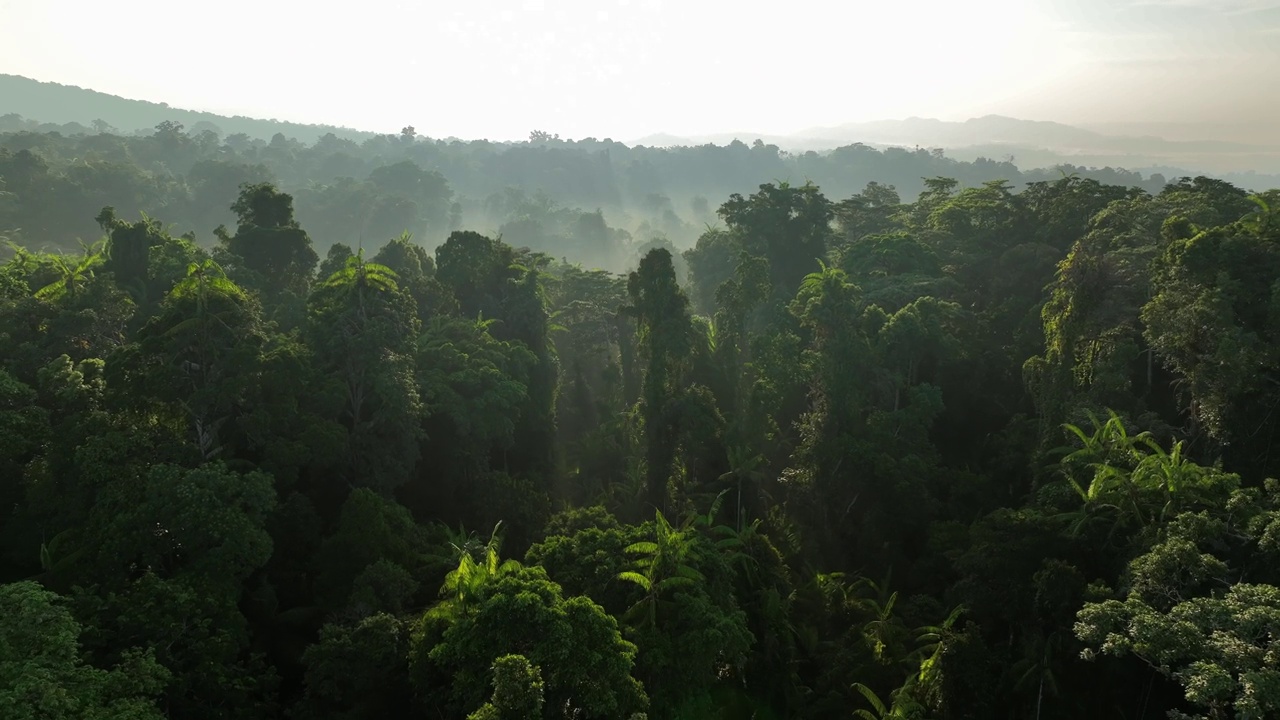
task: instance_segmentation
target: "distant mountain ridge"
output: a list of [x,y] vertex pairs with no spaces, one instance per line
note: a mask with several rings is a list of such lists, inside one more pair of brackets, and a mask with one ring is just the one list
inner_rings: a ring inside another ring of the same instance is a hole
[[998,142],[1016,145],[1038,145],[1050,148],[1090,151],[1106,150],[1130,152],[1241,152],[1276,151],[1280,148],[1246,143],[1217,140],[1172,141],[1150,135],[1140,136],[1112,135],[1050,121],[1021,120],[997,115],[988,115],[960,122],[953,122],[913,117],[903,121],[883,121],[867,123],[855,123],[826,128],[817,128],[797,133],[798,137],[830,137],[839,138],[866,137],[881,142],[913,142],[950,147],[959,147]]
[[[633,140],[627,144],[666,147],[762,141],[790,152],[823,151],[858,143],[881,149],[892,146],[942,148],[948,156],[959,160],[1015,158],[1022,167],[1049,167],[1065,164],[1093,167],[1115,167],[1152,172],[1157,168],[1187,168],[1188,173],[1210,173],[1235,181],[1257,174],[1280,175],[1280,142],[1236,142],[1221,139],[1234,134],[1271,141],[1272,135],[1250,126],[1161,123],[1116,123],[1085,128],[1051,121],[1022,120],[994,114],[958,122],[916,117],[815,127],[788,135],[731,132],[689,136],[660,133]],[[235,116],[170,107],[165,103],[129,99],[83,88],[0,73],[0,128],[21,129],[18,117],[42,128],[91,133],[97,120],[123,133],[147,132],[164,121],[182,122],[190,131],[215,128],[224,136],[241,133],[267,141],[277,133],[309,143],[328,133],[359,142],[384,133],[320,124],[311,124]],[[1149,133],[1164,131],[1183,139],[1170,140]],[[1116,132],[1146,132],[1141,135],[1112,134]]]
[[181,122],[190,130],[200,123],[213,123],[224,136],[239,133],[268,140],[277,133],[311,142],[328,133],[346,139],[360,141],[379,134],[343,127],[233,116],[170,107],[166,104],[125,98],[89,89],[49,82],[44,82],[16,75],[0,74],[0,116],[17,115],[36,122],[62,125],[75,123],[90,129],[99,120],[126,134],[150,129],[165,121]]
[[[789,151],[819,151],[859,142],[876,147],[893,146],[943,148],[949,156],[965,159],[978,156],[1001,157],[1008,155],[1037,158],[1032,162],[1047,164],[1068,163],[1124,166],[1130,168],[1179,165],[1215,172],[1280,172],[1280,144],[1262,144],[1212,139],[1169,140],[1152,135],[1114,135],[1052,121],[1025,120],[996,115],[989,115],[960,122],[915,117],[810,128],[790,135],[721,134],[680,138],[666,134],[652,135],[635,141],[645,145],[690,145],[759,139]],[[1184,136],[1193,132],[1183,125],[1179,132]]]

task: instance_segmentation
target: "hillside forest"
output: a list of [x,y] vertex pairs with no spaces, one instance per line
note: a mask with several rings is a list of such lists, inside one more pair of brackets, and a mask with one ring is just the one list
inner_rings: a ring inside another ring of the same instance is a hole
[[912,201],[927,189],[924,178],[949,177],[968,187],[1003,179],[1016,188],[1073,174],[1107,184],[1141,187],[1154,194],[1166,185],[1165,177],[1112,168],[1059,167],[1021,171],[1009,158],[956,161],[940,149],[874,148],[859,143],[827,152],[788,153],[761,141],[673,148],[633,147],[608,139],[563,140],[548,132],[534,131],[526,143],[429,139],[406,126],[397,134],[354,138],[334,132],[315,133],[310,144],[278,131],[267,140],[241,132],[224,134],[219,125],[203,120],[189,127],[168,120],[145,132],[122,134],[101,120],[91,126],[39,124],[11,114],[0,116],[0,192],[0,229],[33,249],[78,250],[78,239],[93,241],[101,232],[93,218],[103,206],[112,206],[120,216],[135,221],[142,213],[161,219],[173,234],[195,233],[207,239],[217,225],[233,226],[237,218],[230,208],[241,184],[269,182],[294,198],[295,213],[322,258],[334,243],[374,249],[407,229],[426,250],[434,250],[454,230],[469,229],[563,260],[620,273],[633,269],[651,244],[664,245],[674,254],[690,248],[707,228],[719,224],[716,207],[733,193],[748,195],[762,183],[817,184],[832,198],[848,198],[872,183],[893,186],[902,200]]
[[1280,190],[1254,194],[1216,178],[1144,179],[1111,171],[1019,171],[1010,163],[957,163],[936,152],[858,148],[792,157],[762,144],[660,150],[546,136],[506,147],[395,136],[257,141],[165,124],[149,135],[15,131],[0,135],[0,230],[8,237],[0,278],[0,708],[3,718],[375,720],[902,718],[930,719],[1255,718],[1280,717],[1280,481],[1280,264]]

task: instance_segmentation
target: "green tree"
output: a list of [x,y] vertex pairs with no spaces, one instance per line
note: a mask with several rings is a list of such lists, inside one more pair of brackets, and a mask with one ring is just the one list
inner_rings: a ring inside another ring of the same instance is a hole
[[310,297],[305,337],[316,356],[318,366],[330,379],[335,408],[335,419],[347,430],[346,456],[339,473],[348,484],[374,488],[385,494],[408,481],[419,452],[421,402],[414,376],[414,342],[420,326],[411,298],[398,287],[394,273],[384,266],[366,262],[360,253],[347,259],[345,266],[323,282]]
[[242,186],[232,209],[239,221],[233,236],[221,229],[217,232],[221,249],[226,256],[219,259],[233,278],[272,301],[288,295],[300,300],[306,297],[319,258],[312,248],[311,239],[294,218],[293,198],[268,182]]
[[304,699],[293,710],[299,718],[342,718],[346,720],[369,720],[408,713],[411,706],[411,693],[408,682],[408,653],[410,629],[407,623],[387,614],[374,614],[351,625],[328,623],[321,629],[319,640],[307,648],[302,659],[306,666]]
[[1187,510],[1168,522],[1157,543],[1129,563],[1123,588],[1115,598],[1087,603],[1078,615],[1074,634],[1087,645],[1083,656],[1136,656],[1160,673],[1176,681],[1184,692],[1186,701],[1204,714],[1176,716],[1209,718],[1266,717],[1280,709],[1275,668],[1266,654],[1280,618],[1280,593],[1269,565],[1276,550],[1271,528],[1275,527],[1280,485],[1269,479],[1262,489],[1233,490],[1229,506],[1214,503],[1199,511]]
[[172,713],[195,718],[219,718],[225,706],[235,707],[242,717],[266,716],[275,676],[250,650],[249,628],[240,608],[246,581],[266,564],[274,546],[264,524],[276,500],[271,478],[261,473],[237,474],[215,463],[191,470],[171,465],[153,465],[143,477],[118,476],[102,490],[86,524],[84,542],[93,549],[83,559],[83,585],[76,594],[77,608],[93,629],[92,640],[86,643],[97,658],[116,658],[122,650],[133,647],[155,648],[157,661],[173,674],[165,689],[165,701]]
[[72,301],[82,292],[85,285],[94,277],[93,268],[102,264],[104,260],[104,248],[101,243],[92,247],[85,247],[82,256],[69,258],[61,253],[48,256],[56,273],[56,280],[35,291],[35,297],[46,300],[56,300],[65,297]]
[[669,482],[672,474],[680,428],[678,397],[682,394],[684,376],[692,350],[692,327],[688,313],[688,301],[676,282],[669,252],[658,248],[646,255],[637,271],[630,274],[628,282],[629,305],[626,312],[635,317],[639,328],[641,345],[647,360],[644,382],[643,410],[646,448],[647,501],[660,512],[667,507]]
[[494,691],[492,700],[474,713],[468,716],[469,720],[523,720],[542,717],[544,685],[539,668],[530,664],[522,655],[506,655],[495,660],[493,668],[494,680]]
[[109,671],[84,664],[79,646],[82,629],[57,595],[30,581],[0,585],[0,705],[5,708],[5,717],[17,720],[36,720],[40,718],[66,718],[70,720],[106,720],[110,718],[127,718],[131,720],[158,720],[166,716],[156,705],[155,699],[168,679],[168,673],[155,660],[150,651],[129,650],[123,653],[118,664]]
[[825,257],[831,235],[832,205],[814,184],[808,183],[798,188],[784,183],[760,185],[758,192],[747,198],[735,193],[718,211],[730,229],[740,235],[743,247],[747,252],[767,259],[774,291],[779,297],[790,297],[806,275],[814,270]]
[[227,449],[236,421],[258,393],[254,383],[260,371],[266,338],[257,301],[225,276],[221,268],[211,260],[188,266],[187,276],[166,295],[157,312],[137,333],[138,346],[124,351],[117,359],[140,366],[126,377],[134,391],[181,410],[192,443],[204,460],[211,460]]
[[568,711],[589,718],[626,717],[645,708],[647,698],[639,682],[631,676],[636,647],[620,637],[616,621],[586,597],[563,598],[560,587],[549,580],[541,568],[522,568],[503,573],[483,585],[474,599],[474,610],[420,636],[415,647],[415,661],[452,678],[447,703],[459,713],[482,706],[488,693],[490,670],[497,658],[512,654],[523,655],[529,663],[542,668],[545,700],[542,718]]
[[[1198,426],[1213,440],[1228,446],[1229,453],[1242,453],[1241,462],[1263,450],[1277,431],[1277,424],[1262,408],[1270,406],[1274,393],[1270,380],[1280,367],[1277,341],[1280,337],[1280,300],[1274,278],[1280,271],[1280,256],[1276,244],[1280,228],[1239,221],[1184,237],[1171,227],[1172,238],[1155,264],[1151,298],[1141,311],[1144,335],[1167,368],[1184,382],[1189,403],[1185,406]],[[1259,472],[1271,472],[1265,464]]]

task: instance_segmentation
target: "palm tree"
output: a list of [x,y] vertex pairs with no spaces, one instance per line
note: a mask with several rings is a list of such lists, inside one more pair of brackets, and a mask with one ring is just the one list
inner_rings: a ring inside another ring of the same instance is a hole
[[25,248],[4,235],[0,235],[0,241],[14,253],[13,257],[9,259],[8,263],[16,270],[24,275],[35,267],[35,255]]
[[745,524],[745,517],[742,498],[743,484],[745,480],[750,486],[759,487],[765,477],[764,467],[766,460],[763,453],[738,443],[729,443],[726,450],[731,470],[720,476],[719,481],[734,481],[736,485],[737,507],[735,522],[740,532]]
[[46,542],[42,541],[39,550],[39,560],[42,572],[30,578],[51,586],[60,585],[64,579],[64,573],[74,565],[89,549],[87,545],[77,545],[74,530],[69,528],[59,532]]
[[174,287],[165,302],[167,309],[160,322],[172,322],[161,334],[169,340],[169,360],[185,380],[190,397],[177,400],[191,419],[196,444],[205,459],[210,459],[221,451],[217,443],[218,430],[229,416],[209,417],[220,404],[219,383],[227,376],[226,357],[245,336],[244,314],[250,297],[227,277],[220,266],[212,260],[188,264],[187,276]]
[[61,253],[50,256],[53,268],[59,277],[53,282],[36,291],[35,297],[44,300],[56,300],[65,296],[73,299],[80,289],[94,276],[93,268],[104,262],[105,239],[91,246],[86,246],[81,242],[84,253],[81,257],[69,260],[67,256]]
[[902,643],[902,636],[908,631],[893,614],[898,596],[898,592],[889,590],[889,578],[878,584],[866,578],[862,578],[859,584],[868,588],[875,594],[871,597],[864,597],[857,600],[857,605],[869,612],[872,618],[863,625],[862,632],[877,660],[889,665],[904,656],[895,651]]
[[385,265],[363,261],[363,247],[357,253],[347,259],[343,268],[334,273],[322,283],[322,287],[343,290],[355,299],[361,320],[366,317],[365,308],[366,293],[371,292],[394,292],[397,288],[398,275]]
[[806,275],[803,279],[796,297],[803,320],[814,328],[820,338],[826,339],[836,328],[844,324],[850,304],[846,301],[851,300],[857,289],[847,281],[847,273],[818,259],[820,270]]
[[247,296],[243,290],[228,278],[220,266],[212,260],[206,260],[202,263],[192,263],[188,265],[186,278],[175,285],[169,296],[175,299],[190,298],[195,301],[195,313],[191,317],[176,324],[166,331],[165,335],[174,336],[194,327],[206,330],[211,323],[216,323],[228,331],[234,333],[227,321],[230,317],[231,309],[216,312],[212,309],[218,300],[230,300],[237,304],[247,300]]
[[1259,195],[1252,195],[1248,199],[1259,207],[1242,218],[1242,224],[1252,229],[1260,235],[1264,234],[1269,230],[1274,217],[1278,211],[1274,211],[1263,197]]
[[1147,439],[1146,444],[1150,451],[1138,464],[1131,476],[1133,483],[1140,489],[1163,497],[1164,503],[1160,511],[1159,520],[1164,521],[1174,516],[1180,507],[1191,501],[1200,500],[1199,491],[1206,489],[1206,482],[1213,471],[1188,460],[1183,453],[1183,441],[1176,441],[1168,453],[1153,440]]
[[900,688],[894,691],[891,696],[891,703],[888,707],[873,690],[861,683],[854,683],[853,687],[864,697],[871,706],[872,710],[862,708],[855,710],[855,716],[864,720],[902,720],[923,718],[923,707],[915,700],[913,694],[915,681],[913,676],[908,678],[905,684]]
[[[1067,424],[1063,427],[1081,443],[1079,449],[1059,448],[1055,452],[1064,453],[1059,463],[1068,482],[1084,503],[1079,512],[1062,514],[1061,518],[1071,521],[1072,534],[1080,532],[1084,525],[1102,513],[1114,514],[1116,518],[1113,530],[1121,524],[1127,511],[1131,511],[1141,517],[1130,475],[1131,470],[1140,460],[1139,445],[1148,437],[1148,433],[1130,436],[1121,418],[1111,410],[1108,420],[1103,424],[1091,412],[1089,416],[1094,428],[1093,434],[1088,434],[1078,426]],[[1081,470],[1088,479],[1086,487],[1077,476]]]
[[726,554],[731,565],[737,565],[743,572],[743,577],[751,584],[756,584],[758,577],[759,562],[752,552],[761,535],[758,531],[762,520],[756,519],[746,526],[736,528],[723,525],[714,528],[713,532],[720,536],[715,544],[717,548]]
[[918,694],[924,701],[936,706],[941,700],[942,669],[941,662],[945,648],[945,638],[959,618],[965,611],[964,606],[957,606],[939,626],[924,626],[916,630],[919,645],[911,656],[919,660],[919,669],[916,675]]
[[624,550],[629,554],[638,556],[634,562],[635,570],[620,572],[617,578],[639,585],[646,593],[627,613],[631,618],[646,615],[649,626],[655,626],[657,606],[662,595],[671,590],[693,586],[706,579],[690,562],[696,558],[693,535],[688,527],[674,528],[660,511],[655,511],[655,533],[653,541],[640,541],[629,546]]
[[[1060,518],[1070,520],[1072,533],[1078,533],[1085,524],[1103,513],[1115,515],[1113,531],[1131,520],[1143,527],[1172,516],[1185,499],[1194,499],[1197,490],[1206,489],[1205,481],[1212,471],[1185,459],[1182,441],[1176,442],[1167,453],[1148,432],[1130,435],[1118,415],[1112,411],[1104,424],[1090,414],[1095,429],[1091,435],[1073,424],[1064,428],[1080,442],[1080,448],[1068,452],[1069,447],[1058,450],[1067,453],[1059,460],[1064,475],[1083,503],[1079,511],[1061,514]],[[1076,475],[1088,476],[1088,486],[1084,485]]]
[[1046,690],[1051,695],[1058,694],[1056,679],[1053,670],[1054,654],[1060,643],[1060,635],[1055,632],[1046,637],[1038,634],[1029,641],[1028,655],[1013,666],[1012,671],[1018,675],[1015,685],[1019,690],[1034,682],[1037,686],[1036,709],[1035,720],[1040,720]]
[[495,526],[488,541],[482,547],[477,547],[467,538],[462,545],[450,543],[459,558],[459,565],[446,576],[441,592],[447,597],[430,612],[442,616],[455,616],[472,612],[483,588],[498,578],[521,568],[521,564],[513,559],[500,560],[501,537],[499,531],[502,523],[498,522]]

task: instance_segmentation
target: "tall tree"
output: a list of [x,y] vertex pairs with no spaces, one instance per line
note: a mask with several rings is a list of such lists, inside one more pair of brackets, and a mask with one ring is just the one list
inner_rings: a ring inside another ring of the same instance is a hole
[[684,377],[692,352],[692,326],[688,312],[688,300],[677,283],[670,253],[659,247],[645,256],[638,269],[630,274],[628,281],[630,304],[626,311],[637,320],[642,350],[647,360],[642,403],[646,446],[647,500],[657,510],[667,509],[668,484],[671,479],[680,430],[679,406],[678,399],[684,390]]
[[805,275],[817,269],[819,261],[824,260],[831,235],[832,205],[812,182],[796,188],[784,183],[763,185],[747,199],[736,193],[720,208],[719,213],[731,230],[740,234],[744,249],[768,260],[775,293],[782,297],[792,297]]
[[419,452],[421,402],[414,376],[414,344],[421,327],[411,298],[398,286],[395,274],[388,267],[364,261],[362,252],[348,258],[344,267],[325,280],[310,297],[306,336],[323,372],[329,375],[335,395],[335,419],[347,430],[346,457],[340,475],[353,486],[371,487],[385,494],[408,481]]
[[269,182],[242,186],[232,209],[238,220],[236,232],[232,236],[223,228],[217,229],[221,249],[227,256],[220,261],[232,277],[245,286],[263,294],[265,300],[273,301],[285,294],[298,299],[306,297],[319,258],[312,247],[311,239],[294,218],[293,197],[280,191]]

